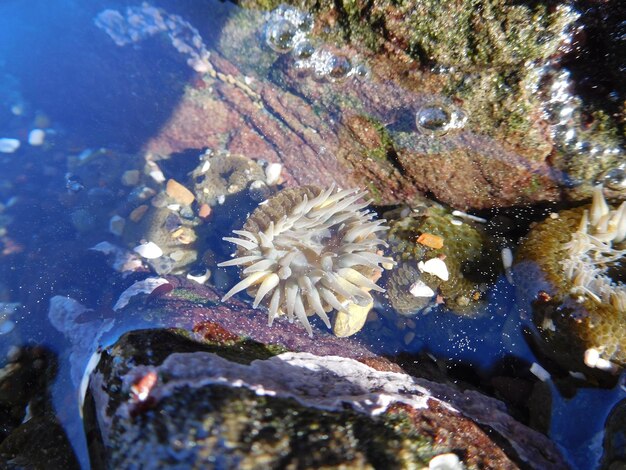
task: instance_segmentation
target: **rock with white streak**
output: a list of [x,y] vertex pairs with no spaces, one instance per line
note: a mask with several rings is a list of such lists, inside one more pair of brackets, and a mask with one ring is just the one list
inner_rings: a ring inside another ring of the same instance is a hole
[[[513,420],[500,402],[472,392],[414,377],[380,363],[380,370],[350,358],[331,355],[322,356],[306,352],[275,354],[272,349],[231,334],[212,321],[197,330],[211,344],[197,343],[181,330],[146,330],[127,333],[112,347],[104,351],[100,361],[91,375],[86,403],[92,403],[85,417],[87,433],[98,437],[89,443],[105,451],[99,453],[101,468],[128,468],[138,464],[151,467],[165,461],[201,469],[218,460],[225,468],[247,468],[262,463],[269,468],[281,465],[297,468],[343,467],[353,468],[459,468],[462,463],[471,468],[516,468],[522,464],[535,468],[567,468],[555,446],[544,437]],[[505,453],[490,436],[493,432],[504,438],[515,451]],[[447,455],[451,450],[463,456],[463,463]],[[217,318],[229,313],[222,308]],[[197,318],[212,318],[205,313]]]
[[151,294],[155,289],[170,282],[163,278],[148,278],[137,282],[123,292],[113,307],[114,312],[127,306],[131,298],[140,294]]

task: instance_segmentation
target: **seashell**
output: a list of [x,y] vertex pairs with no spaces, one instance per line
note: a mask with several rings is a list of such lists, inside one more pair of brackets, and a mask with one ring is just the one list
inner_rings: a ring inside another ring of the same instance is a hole
[[449,277],[449,273],[447,267],[445,263],[442,259],[438,258],[431,258],[425,262],[421,261],[417,264],[420,271],[428,273],[438,277],[444,281],[448,281]]
[[132,250],[142,257],[146,259],[154,259],[158,258],[163,255],[163,251],[158,245],[151,241],[138,245]]

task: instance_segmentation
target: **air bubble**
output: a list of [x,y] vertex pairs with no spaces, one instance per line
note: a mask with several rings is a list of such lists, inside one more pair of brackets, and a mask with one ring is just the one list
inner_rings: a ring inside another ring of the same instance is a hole
[[365,79],[369,77],[370,73],[370,71],[368,67],[363,64],[359,64],[354,67],[352,71],[352,74],[361,79]]
[[312,45],[310,41],[305,40],[297,43],[294,48],[293,53],[294,57],[301,60],[308,59],[314,54],[315,50],[314,46]]
[[443,106],[438,104],[432,105],[433,104],[424,106],[418,110],[416,117],[416,123],[419,129],[422,129],[433,133],[446,132],[451,121],[451,113]]
[[452,129],[459,129],[464,127],[467,121],[467,117],[463,110],[451,108],[441,103],[431,103],[423,106],[416,112],[416,124],[418,130],[441,135]]
[[291,23],[299,30],[306,33],[312,30],[314,22],[311,14],[301,11],[294,7],[282,4],[271,12],[271,17],[277,19],[283,19]]
[[609,189],[618,191],[622,191],[626,190],[626,169],[619,167],[618,168],[614,168],[608,171],[603,177],[604,183]]
[[345,79],[349,74],[352,68],[349,60],[345,56],[339,55],[333,55],[328,62],[328,76],[331,80],[335,81],[339,81]]
[[300,16],[296,25],[300,31],[307,33],[311,31],[314,25],[314,21],[312,15],[308,13],[300,13]]
[[295,39],[297,32],[296,26],[287,20],[279,20],[268,23],[266,30],[266,43],[275,51],[281,53],[287,52],[294,48],[295,44]]

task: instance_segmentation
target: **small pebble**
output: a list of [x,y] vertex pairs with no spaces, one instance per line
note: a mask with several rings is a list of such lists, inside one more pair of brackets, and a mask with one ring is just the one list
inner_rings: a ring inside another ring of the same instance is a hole
[[537,363],[533,363],[530,368],[530,372],[538,378],[543,382],[545,382],[551,378],[551,377],[550,373]]
[[181,184],[173,179],[167,181],[166,189],[166,193],[177,202],[183,205],[191,205],[195,199],[195,197],[191,191]]
[[406,333],[404,337],[404,341],[405,345],[407,345],[411,343],[415,337],[416,336],[414,332],[410,331],[411,332]]
[[109,223],[109,232],[117,236],[121,236],[123,233],[125,225],[125,219],[118,215],[111,216]]
[[124,186],[135,186],[139,183],[140,177],[140,172],[137,170],[128,170],[124,172],[122,176],[121,181]]
[[165,183],[166,179],[162,171],[158,165],[152,161],[147,162],[148,174],[156,183],[160,184]]
[[32,146],[40,146],[44,143],[46,135],[45,131],[42,129],[34,129],[30,131],[28,138],[28,143]]
[[129,219],[134,222],[139,222],[143,217],[147,211],[149,207],[148,205],[144,204],[139,206],[132,211],[129,216]]
[[16,151],[20,146],[20,142],[18,139],[8,138],[0,138],[0,153],[12,153]]
[[212,210],[210,206],[206,203],[203,203],[200,207],[198,211],[198,216],[203,219],[207,219],[211,214]]
[[274,185],[279,183],[281,178],[282,166],[280,163],[269,163],[265,169],[266,179],[266,183],[269,185]]

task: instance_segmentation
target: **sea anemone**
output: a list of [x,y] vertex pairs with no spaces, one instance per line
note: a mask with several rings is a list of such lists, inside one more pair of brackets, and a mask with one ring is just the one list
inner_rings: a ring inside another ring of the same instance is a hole
[[616,249],[626,238],[626,202],[622,203],[617,210],[611,210],[604,199],[601,186],[597,186],[594,191],[590,209],[584,211],[577,231],[573,233],[570,241],[564,246],[569,256],[565,257],[561,263],[566,276],[573,284],[571,293],[587,296],[597,302],[609,304],[620,311],[626,312],[626,286],[621,282],[616,282],[609,277],[608,272],[610,267],[626,254],[626,249]]
[[386,231],[385,220],[374,220],[374,213],[367,210],[369,201],[362,201],[366,193],[353,189],[335,191],[334,185],[325,191],[312,185],[284,190],[263,203],[249,216],[242,230],[233,231],[239,238],[227,237],[223,239],[239,246],[232,259],[218,266],[241,266],[243,279],[224,296],[223,301],[245,289],[254,299],[253,306],[266,305],[269,311],[269,326],[280,315],[286,315],[291,322],[295,316],[311,336],[313,331],[307,317],[317,314],[330,329],[330,322],[327,314],[334,309],[347,313],[351,304],[367,305],[373,302],[369,290],[385,291],[374,282],[380,275],[382,265],[393,264],[392,260],[379,252],[378,245],[387,246],[376,234]]
[[626,366],[626,267],[623,260],[626,253],[626,202],[612,209],[604,199],[602,187],[596,186],[591,205],[561,211],[534,226],[519,247],[515,272],[515,280],[520,299],[528,301],[532,309],[534,322],[546,345],[545,351],[570,369],[584,370],[588,367],[614,372]]

